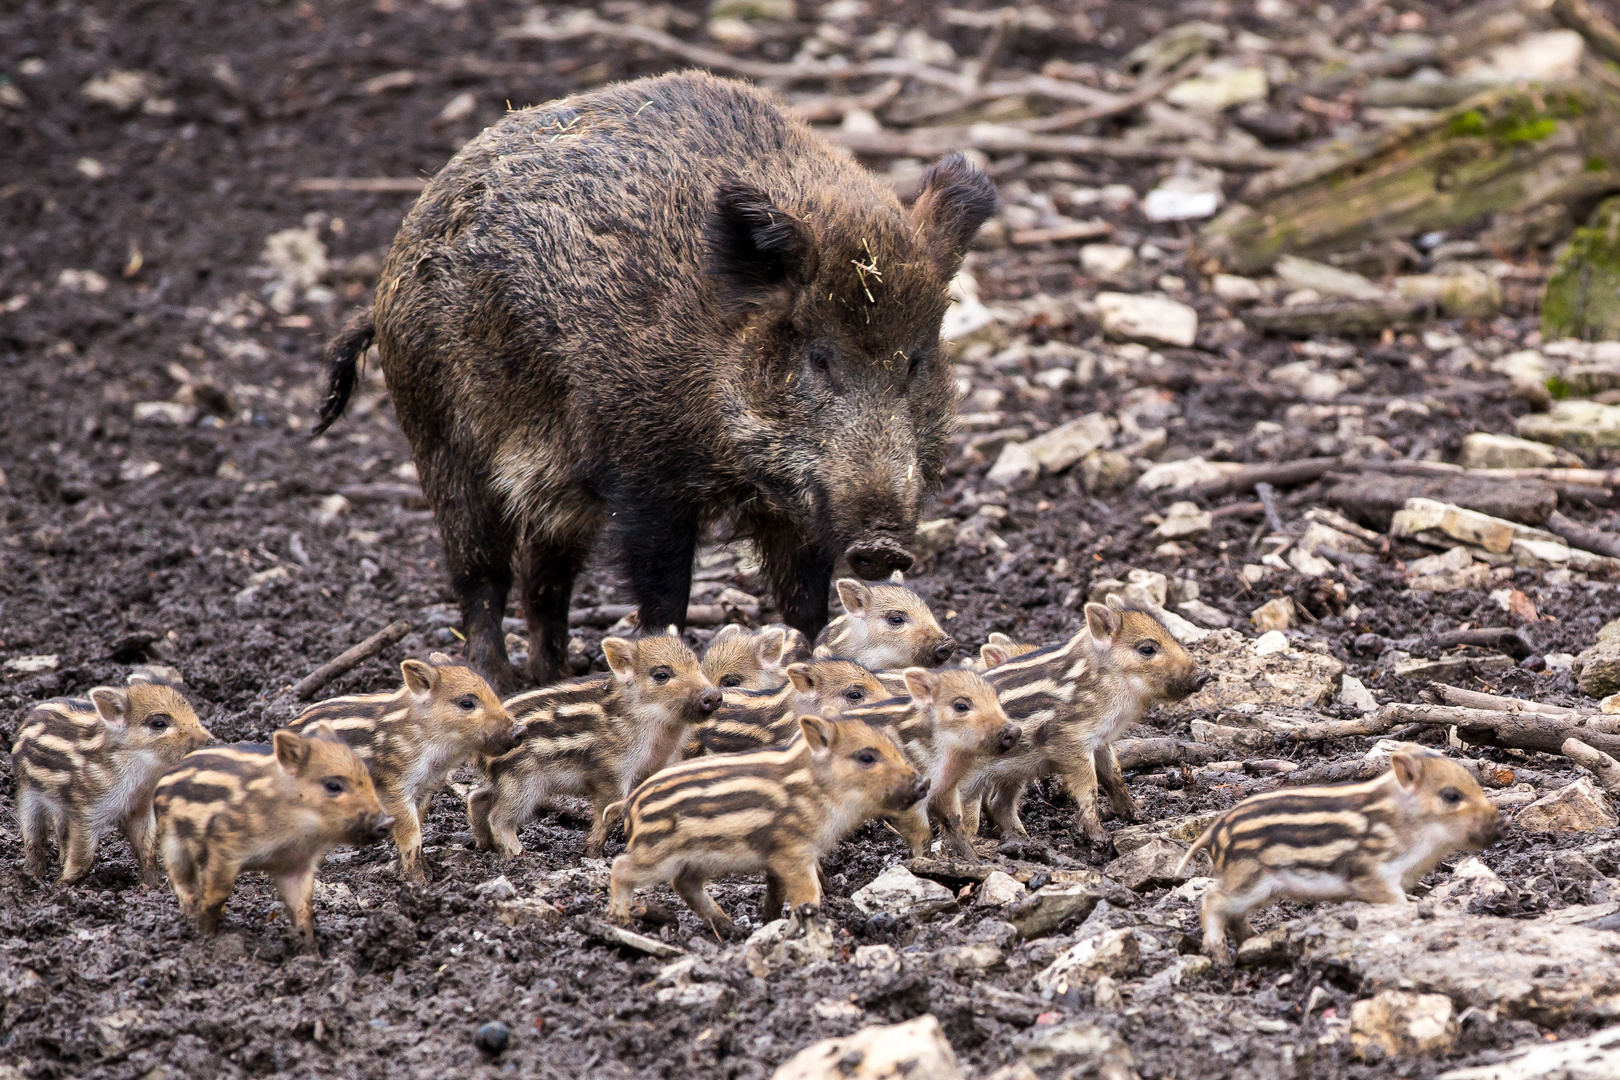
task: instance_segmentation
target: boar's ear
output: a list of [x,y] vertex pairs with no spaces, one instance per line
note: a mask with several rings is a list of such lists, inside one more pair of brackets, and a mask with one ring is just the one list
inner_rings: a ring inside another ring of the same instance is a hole
[[602,639],[601,646],[609,667],[614,676],[623,681],[629,681],[634,679],[636,647],[634,643],[622,638],[611,637]]
[[796,692],[807,693],[815,690],[815,678],[809,665],[804,663],[795,663],[787,666],[786,673]]
[[786,646],[786,635],[784,630],[779,627],[762,631],[756,646],[756,653],[763,667],[774,668],[781,663]]
[[90,691],[90,698],[101,718],[111,727],[118,728],[125,726],[129,709],[129,696],[125,691],[109,687],[97,687]]
[[997,212],[999,202],[993,183],[960,153],[953,153],[943,158],[926,173],[912,211],[913,222],[922,234],[931,260],[943,275],[954,275],[970,242],[984,222]]
[[842,606],[847,614],[859,618],[864,614],[870,594],[870,588],[859,580],[846,578],[837,581],[836,587]]
[[1000,647],[1004,647],[1011,646],[1015,644],[1014,640],[1007,634],[1000,632],[992,632],[988,635],[987,644]]
[[1391,755],[1391,764],[1398,786],[1404,791],[1413,791],[1417,786],[1423,773],[1423,759],[1425,755],[1402,751]]
[[307,740],[289,730],[279,730],[274,733],[272,740],[275,755],[278,762],[285,771],[293,775],[299,775],[309,760],[311,748]]
[[799,716],[800,728],[806,742],[814,753],[822,753],[828,750],[836,738],[836,728],[833,721],[808,714]]
[[430,663],[415,659],[406,659],[400,664],[405,684],[411,693],[417,695],[425,695],[431,692],[438,678],[436,670]]
[[732,316],[782,300],[791,288],[813,279],[818,261],[815,240],[807,223],[773,204],[766,192],[738,180],[722,184],[716,193],[704,230],[706,257],[704,269],[717,283],[723,308]]
[[1108,648],[1112,643],[1113,637],[1122,629],[1123,621],[1117,612],[1103,604],[1087,603],[1084,610],[1088,629],[1095,645],[1101,648]]
[[981,658],[987,668],[995,667],[1006,662],[1009,657],[1005,646],[991,641],[982,646],[980,652]]
[[938,683],[937,676],[926,669],[913,667],[904,670],[903,678],[910,696],[916,704],[926,707],[933,702]]
[[709,646],[711,648],[730,638],[745,633],[744,628],[737,624],[729,623],[720,628],[711,639]]

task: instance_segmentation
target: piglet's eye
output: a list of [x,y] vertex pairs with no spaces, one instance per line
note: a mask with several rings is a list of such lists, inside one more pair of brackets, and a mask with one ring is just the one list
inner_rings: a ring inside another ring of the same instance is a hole
[[739,675],[732,674],[723,676],[718,685],[723,688],[734,688],[740,686],[743,680]]
[[902,613],[898,612],[891,612],[885,617],[889,625],[897,627],[904,625],[907,621],[907,617]]
[[856,754],[856,760],[863,765],[868,766],[875,765],[878,759],[875,751],[869,749],[865,749]]
[[1457,788],[1448,787],[1441,790],[1439,796],[1444,803],[1450,806],[1455,806],[1463,803],[1463,795]]
[[844,696],[850,702],[858,703],[864,700],[864,694],[861,690],[852,688],[845,691]]
[[953,710],[958,714],[965,714],[969,712],[971,707],[969,702],[962,700],[958,700],[952,703]]
[[346,781],[340,778],[334,777],[328,777],[322,781],[322,787],[328,795],[335,796],[341,795],[346,791],[348,786]]
[[1143,642],[1137,645],[1137,652],[1145,658],[1150,658],[1156,654],[1158,649],[1155,643],[1149,642]]
[[673,671],[667,667],[661,666],[653,669],[651,673],[651,677],[655,683],[662,685],[673,679]]
[[460,708],[465,711],[471,711],[475,709],[477,705],[476,699],[473,696],[469,695],[461,698],[457,703]]
[[171,723],[171,718],[164,714],[155,714],[147,719],[146,724],[149,729],[156,733],[161,733],[168,729]]

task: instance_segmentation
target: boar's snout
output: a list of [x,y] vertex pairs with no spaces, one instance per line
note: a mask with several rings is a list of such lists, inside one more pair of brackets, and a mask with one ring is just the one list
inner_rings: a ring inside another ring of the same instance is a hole
[[892,541],[877,540],[858,543],[847,548],[846,555],[852,569],[860,578],[871,581],[885,580],[895,571],[908,571],[915,561],[911,554]]
[[937,663],[943,663],[949,660],[956,653],[958,645],[954,638],[946,637],[933,648],[932,655]]
[[702,692],[698,700],[698,709],[705,715],[712,714],[720,705],[722,701],[722,692],[717,688],[709,688]]
[[900,797],[900,808],[908,808],[925,799],[930,791],[931,783],[928,778],[919,776],[908,789],[902,789]]
[[1192,690],[1195,693],[1202,689],[1213,677],[1213,673],[1207,669],[1201,669],[1194,676],[1191,682]]
[[367,833],[366,838],[367,842],[379,842],[385,840],[389,837],[395,819],[386,813],[377,818]]
[[998,741],[999,746],[1002,751],[1009,750],[1016,746],[1021,737],[1021,729],[1017,724],[1009,723],[1001,730]]

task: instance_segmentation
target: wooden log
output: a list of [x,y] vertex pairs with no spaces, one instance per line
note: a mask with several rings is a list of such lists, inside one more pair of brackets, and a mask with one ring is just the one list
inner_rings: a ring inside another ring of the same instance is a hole
[[1413,498],[1424,498],[1454,504],[1495,517],[1537,526],[1545,523],[1557,506],[1558,494],[1552,486],[1537,480],[1505,480],[1496,482],[1458,473],[1449,475],[1411,476],[1374,474],[1328,476],[1332,482],[1323,492],[1323,499],[1353,519],[1381,531],[1389,531],[1394,514]]
[[1363,243],[1469,226],[1499,214],[1522,214],[1541,208],[1588,204],[1620,184],[1620,139],[1615,138],[1620,98],[1603,80],[1589,79],[1568,87],[1510,86],[1494,89],[1429,118],[1395,126],[1368,138],[1295,158],[1276,173],[1261,177],[1203,230],[1203,246],[1226,266],[1246,275],[1262,272],[1284,253],[1314,256],[1355,249]]
[[1522,699],[1489,694],[1453,686],[1438,682],[1431,682],[1428,688],[1420,695],[1426,703],[1451,705],[1470,708],[1508,712],[1528,712],[1570,719],[1580,722],[1595,714],[1562,706]]
[[1170,492],[1177,500],[1197,497],[1213,499],[1229,494],[1250,490],[1260,483],[1283,487],[1291,487],[1309,483],[1341,465],[1341,458],[1321,457],[1286,462],[1246,465],[1220,478],[1195,485],[1181,492]]
[[291,693],[296,701],[307,701],[320,689],[343,674],[405,637],[411,630],[411,622],[400,620],[391,624],[317,668],[293,686]]
[[1567,28],[1577,30],[1594,50],[1611,61],[1620,63],[1620,31],[1605,17],[1591,8],[1584,0],[1553,0],[1548,11]]
[[1224,753],[1217,747],[1169,738],[1147,738],[1143,739],[1121,739],[1113,745],[1121,770],[1136,770],[1182,764],[1198,764],[1219,759]]
[[1391,717],[1394,721],[1450,726],[1455,725],[1461,738],[1466,742],[1561,754],[1564,741],[1575,737],[1604,752],[1620,753],[1620,735],[1597,731],[1562,718],[1531,712],[1503,712],[1443,705],[1392,703],[1380,707],[1379,714]]
[[1041,135],[1006,125],[978,124],[963,126],[944,126],[904,131],[857,132],[838,129],[817,129],[825,138],[856,153],[870,156],[931,158],[950,151],[971,148],[998,154],[1024,153],[1034,157],[1087,157],[1137,161],[1169,161],[1187,159],[1233,171],[1254,171],[1273,167],[1281,162],[1284,156],[1270,151],[1240,149],[1194,140],[1170,143],[1147,143],[1130,140],[1071,135]]
[[1358,758],[1352,760],[1327,763],[1297,770],[1277,778],[1269,778],[1252,786],[1246,785],[1243,791],[1266,790],[1271,782],[1280,779],[1285,786],[1333,784],[1373,779],[1384,774],[1389,767],[1386,761]]
[[1562,744],[1561,751],[1565,756],[1591,771],[1605,790],[1620,794],[1620,764],[1615,758],[1579,739],[1571,737]]
[[1420,327],[1434,319],[1435,307],[1431,301],[1388,298],[1365,300],[1334,300],[1286,306],[1252,308],[1240,314],[1243,321],[1254,332],[1306,338],[1317,333],[1348,337],[1375,337],[1387,329],[1400,330]]
[[380,194],[418,194],[426,187],[427,179],[419,177],[313,177],[296,180],[292,186],[296,193],[357,193]]
[[1531,655],[1532,647],[1519,633],[1511,628],[1480,628],[1467,630],[1453,631],[1437,635],[1429,639],[1430,643],[1442,649],[1460,646],[1470,646],[1495,649],[1517,660],[1522,660]]
[[1571,547],[1614,558],[1620,558],[1620,537],[1613,533],[1583,525],[1554,510],[1544,523],[1547,529],[1568,541]]

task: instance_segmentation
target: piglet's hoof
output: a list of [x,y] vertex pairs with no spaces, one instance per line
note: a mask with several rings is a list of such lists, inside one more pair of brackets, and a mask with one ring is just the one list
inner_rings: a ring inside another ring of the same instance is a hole
[[801,923],[807,923],[816,918],[820,915],[820,909],[819,905],[812,903],[806,903],[798,906],[795,912],[796,916]]

